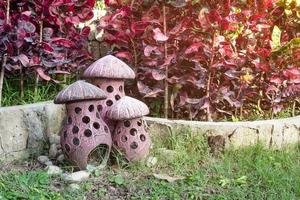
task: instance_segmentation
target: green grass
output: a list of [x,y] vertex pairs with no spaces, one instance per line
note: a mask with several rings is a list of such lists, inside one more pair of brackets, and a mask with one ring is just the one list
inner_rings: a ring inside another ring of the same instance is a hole
[[[225,199],[232,200],[255,199],[281,200],[300,199],[300,160],[298,147],[291,147],[281,150],[274,150],[266,149],[260,145],[239,149],[230,149],[217,156],[212,156],[203,136],[192,134],[190,130],[177,130],[163,137],[153,139],[155,145],[150,154],[158,159],[157,165],[149,167],[144,163],[126,163],[119,157],[110,163],[108,169],[93,174],[93,178],[87,182],[81,184],[81,189],[76,192],[72,192],[67,189],[68,184],[61,181],[59,177],[49,177],[42,171],[34,171],[20,172],[12,171],[0,173],[0,199],[84,199],[84,197],[88,199],[166,199],[210,199],[214,200]],[[171,183],[155,178],[152,173],[183,177],[185,178]],[[171,150],[167,155],[163,153],[162,148]],[[55,192],[59,183],[59,192]]]
[[12,77],[8,79],[4,79],[3,90],[3,94],[2,105],[5,106],[21,105],[45,101],[53,100],[54,98],[64,85],[63,84],[59,84],[52,82],[48,82],[42,81],[39,83],[37,93],[35,94],[34,90],[35,86],[34,79],[26,79],[24,83],[24,96],[25,97],[21,98],[20,91],[20,85],[19,78],[15,77]]

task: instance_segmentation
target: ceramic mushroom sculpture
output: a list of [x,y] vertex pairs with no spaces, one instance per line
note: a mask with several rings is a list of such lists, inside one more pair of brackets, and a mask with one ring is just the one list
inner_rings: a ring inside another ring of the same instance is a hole
[[102,90],[95,86],[84,81],[77,81],[60,92],[55,98],[54,103],[59,104],[66,104],[67,114],[67,120],[60,133],[61,137],[61,145],[67,157],[72,161],[77,164],[80,169],[85,169],[92,154],[101,147],[105,148],[103,155],[94,155],[100,157],[102,156],[102,160],[100,164],[105,164],[109,156],[112,144],[112,138],[108,126],[102,119],[100,114],[97,110],[98,101],[101,100],[106,99],[106,95]]
[[112,106],[124,96],[125,96],[124,87],[124,79],[134,79],[135,75],[134,71],[125,63],[119,59],[110,55],[108,55],[95,62],[85,70],[82,77],[89,79],[91,83],[105,91],[107,96],[107,99],[99,101],[97,106],[97,110],[101,113],[101,115],[104,120],[109,126],[112,133],[114,129],[115,124],[107,118],[106,113],[108,108]]
[[145,157],[149,152],[151,141],[149,134],[145,131],[145,125],[142,117],[149,114],[149,109],[146,104],[136,99],[129,97],[125,96],[119,101],[109,109],[108,114],[109,119],[117,121],[117,125],[113,134],[113,145],[120,150],[125,152],[125,155],[128,160],[131,161],[139,160]]

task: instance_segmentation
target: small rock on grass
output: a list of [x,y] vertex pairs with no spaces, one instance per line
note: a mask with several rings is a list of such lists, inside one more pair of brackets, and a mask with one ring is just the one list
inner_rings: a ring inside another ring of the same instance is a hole
[[59,155],[62,154],[63,154],[63,153],[62,149],[58,149],[58,153]]
[[45,162],[44,164],[47,166],[52,166],[53,165],[52,161],[48,160],[50,161]]
[[49,151],[49,154],[50,158],[55,158],[56,156],[58,151],[57,150],[57,145],[55,144],[51,144]]
[[185,177],[179,176],[172,177],[168,175],[162,174],[153,174],[154,177],[161,180],[165,180],[171,183],[177,181],[177,180],[181,180],[185,179]]
[[46,168],[48,176],[49,175],[58,175],[62,173],[63,172],[62,169],[57,166],[51,165],[53,166],[47,166]]
[[49,140],[50,144],[60,144],[60,136],[55,134],[51,134],[49,137]]
[[62,163],[64,160],[65,159],[63,154],[62,154],[58,156],[57,159],[58,162]]
[[43,156],[40,156],[36,159],[42,164],[44,164],[49,161],[49,158],[47,156],[41,155]]
[[147,160],[147,164],[146,162],[147,167],[152,167],[156,165],[158,160],[157,159],[156,157],[150,156],[149,156]]
[[75,192],[81,189],[80,187],[81,186],[75,183],[73,183],[71,184],[67,187],[67,190],[71,192]]
[[86,171],[77,171],[79,172],[75,172],[70,174],[65,174],[61,177],[66,181],[71,182],[81,182],[89,179],[90,173]]

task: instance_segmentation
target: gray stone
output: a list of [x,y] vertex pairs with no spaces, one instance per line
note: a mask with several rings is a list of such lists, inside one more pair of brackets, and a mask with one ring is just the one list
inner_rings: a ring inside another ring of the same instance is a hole
[[158,160],[156,157],[150,156],[149,156],[146,163],[147,167],[152,167],[156,165]]
[[32,104],[23,106],[1,107],[0,112],[0,159],[5,161],[23,158],[23,159],[31,153],[38,153],[42,151],[44,144],[47,140],[46,134],[50,133],[57,133],[61,126],[62,119],[65,115],[65,105],[55,105],[49,102],[44,102],[42,103]]
[[85,181],[89,179],[90,173],[86,171],[77,171],[79,172],[75,172],[70,174],[63,174],[62,178],[64,178],[62,179],[68,182],[80,182]]
[[161,148],[157,149],[157,150],[161,158],[167,160],[171,161],[175,159],[176,159],[177,153],[176,151],[171,150],[164,148]]
[[57,152],[59,156],[60,155],[64,153],[63,152],[61,148],[59,150],[59,147]]
[[52,166],[53,165],[52,161],[48,160],[50,161],[45,162],[44,164],[47,166]]
[[49,136],[49,140],[50,144],[56,144],[56,145],[60,144],[60,136],[56,134],[50,134]]
[[58,162],[63,163],[63,162],[65,158],[63,154],[62,154],[58,156],[57,159]]
[[[65,117],[65,105],[55,105],[51,102],[44,102],[35,104],[21,106],[5,107],[0,107],[0,160],[5,162],[28,157],[32,153],[38,153],[42,152],[45,143],[50,137],[55,136],[50,141],[58,145],[58,135]],[[260,142],[271,148],[281,148],[287,145],[299,143],[300,139],[299,137],[300,131],[299,127],[300,116],[290,118],[275,120],[270,120],[247,122],[202,122],[196,121],[174,120],[146,117],[144,118],[149,125],[148,129],[150,134],[163,138],[168,137],[172,132],[183,128],[187,128],[191,130],[192,134],[202,134],[208,136],[220,136],[224,137],[225,143],[225,148],[232,146],[238,147],[251,145]]]
[[47,173],[49,175],[57,175],[62,174],[63,170],[62,172],[62,169],[57,166],[51,165],[46,167]]
[[48,160],[49,162],[49,158],[46,156],[42,155],[38,157],[37,159],[41,164],[45,164]]
[[73,183],[71,184],[67,187],[67,190],[70,192],[75,192],[81,189],[79,184]]
[[255,128],[249,127],[237,127],[234,132],[232,132],[229,139],[232,146],[237,147],[242,147],[249,146],[257,144],[259,130]]
[[56,144],[52,144],[50,145],[49,154],[50,159],[51,158],[55,158],[58,152]]

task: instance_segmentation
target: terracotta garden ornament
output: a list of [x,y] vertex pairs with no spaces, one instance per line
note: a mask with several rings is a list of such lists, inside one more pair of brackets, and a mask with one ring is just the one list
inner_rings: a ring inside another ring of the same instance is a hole
[[140,160],[146,156],[149,152],[151,141],[149,134],[145,131],[145,125],[142,117],[149,114],[149,109],[146,104],[136,99],[129,97],[125,96],[123,98],[110,108],[107,115],[109,119],[117,121],[117,125],[113,134],[113,145],[118,149],[124,152],[126,157],[129,161],[133,161]]
[[[67,121],[60,133],[61,137],[61,145],[67,157],[78,165],[80,169],[85,169],[87,165],[91,160],[93,156],[95,156],[102,159],[100,164],[105,164],[109,156],[112,144],[112,138],[108,126],[102,119],[100,114],[97,110],[98,102],[100,100],[106,99],[106,94],[102,90],[95,86],[84,81],[77,81],[60,92],[55,98],[54,103],[59,104],[66,104],[67,112]],[[100,148],[105,148],[100,152],[104,155],[92,155],[95,153],[99,153]]]
[[108,55],[95,62],[85,70],[83,76],[91,81],[91,83],[100,88],[106,93],[107,99],[99,101],[99,106],[98,104],[97,109],[100,113],[105,122],[109,125],[111,132],[113,132],[115,124],[111,121],[107,119],[106,113],[108,108],[112,106],[124,96],[125,96],[124,87],[124,83],[125,79],[134,79],[135,75],[134,71],[125,63],[119,59],[110,55]]

